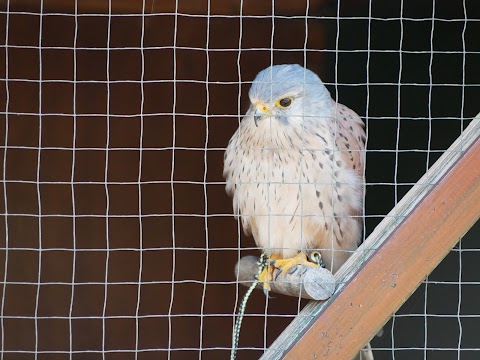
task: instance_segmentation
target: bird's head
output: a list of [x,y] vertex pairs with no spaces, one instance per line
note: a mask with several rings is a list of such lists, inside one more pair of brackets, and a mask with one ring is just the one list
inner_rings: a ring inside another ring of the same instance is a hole
[[258,73],[250,89],[249,94],[251,105],[249,113],[253,115],[253,119],[256,126],[263,120],[269,118],[282,124],[290,124],[296,122],[305,123],[309,121],[314,121],[313,117],[326,117],[330,115],[331,111],[331,98],[330,94],[318,76],[313,72],[297,64],[291,64],[287,65],[279,65],[271,66]]

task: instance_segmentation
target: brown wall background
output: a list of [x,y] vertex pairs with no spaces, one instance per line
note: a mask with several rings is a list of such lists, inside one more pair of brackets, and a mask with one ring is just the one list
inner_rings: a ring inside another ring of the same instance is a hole
[[[235,305],[246,290],[237,286],[232,269],[239,255],[258,254],[253,240],[242,235],[222,183],[223,151],[247,106],[246,93],[255,74],[272,62],[272,6],[244,0],[242,21],[237,1],[211,1],[210,14],[223,16],[208,17],[208,2],[181,1],[175,17],[175,1],[147,1],[142,38],[142,2],[115,1],[108,18],[108,2],[79,2],[75,18],[75,2],[46,1],[42,3],[13,1],[1,3],[0,92],[1,187],[0,276],[3,294],[2,341],[5,359],[57,358],[96,359],[136,359],[161,359],[223,359],[228,357]],[[434,50],[452,52],[448,54],[436,53],[430,68],[432,4],[404,0],[403,16],[425,21],[404,21],[400,113],[402,117],[397,149],[397,132],[400,20],[400,1],[374,5],[372,16],[398,20],[370,22],[371,49],[378,50],[368,53],[368,1],[342,1],[338,49],[336,54],[337,3],[317,0],[309,2],[307,52],[303,51],[305,40],[305,2],[276,1],[275,14],[282,16],[274,20],[273,63],[304,63],[321,76],[335,97],[368,118],[369,141],[367,209],[368,233],[426,170],[428,148],[431,164],[461,132],[460,114],[470,118],[478,112],[479,74],[476,70],[480,48],[475,34],[480,30],[478,21],[469,22],[462,45],[463,21],[436,21]],[[458,317],[436,317],[432,314],[479,314],[474,299],[478,299],[478,229],[473,228],[464,244],[470,251],[453,251],[401,310],[394,326],[387,324],[385,336],[374,341],[379,359],[392,359],[391,346],[425,348],[425,336],[435,359],[457,358]],[[239,359],[256,359],[292,319],[304,303],[288,297],[267,299],[259,292],[252,295],[241,333]],[[462,348],[479,348],[477,339],[478,317],[461,318],[463,333]],[[435,17],[449,19],[464,19],[462,5],[438,0]],[[422,359],[423,350],[396,350],[395,359]],[[469,18],[478,20],[479,6],[467,0]],[[461,285],[462,307],[457,310],[459,273],[470,284]],[[477,359],[478,351],[464,351],[461,359]],[[369,103],[367,102],[366,65],[369,69]]]

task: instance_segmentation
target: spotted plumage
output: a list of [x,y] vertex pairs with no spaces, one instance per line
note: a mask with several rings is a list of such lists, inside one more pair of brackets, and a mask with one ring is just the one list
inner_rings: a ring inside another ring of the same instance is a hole
[[258,74],[249,92],[251,105],[228,145],[225,155],[224,175],[227,181],[226,190],[233,198],[234,211],[241,216],[244,232],[252,234],[257,244],[268,254],[283,258],[294,257],[299,251],[320,250],[324,264],[333,271],[337,270],[358,246],[361,239],[365,158],[364,147],[365,135],[363,123],[356,113],[333,100],[322,82],[316,74],[298,65],[278,65],[267,68]]

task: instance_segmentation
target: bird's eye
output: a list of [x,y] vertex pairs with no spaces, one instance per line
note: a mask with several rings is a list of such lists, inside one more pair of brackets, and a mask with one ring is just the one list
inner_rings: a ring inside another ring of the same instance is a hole
[[285,97],[287,98],[283,98],[277,101],[276,105],[281,108],[286,108],[290,106],[292,102],[293,99],[290,97]]

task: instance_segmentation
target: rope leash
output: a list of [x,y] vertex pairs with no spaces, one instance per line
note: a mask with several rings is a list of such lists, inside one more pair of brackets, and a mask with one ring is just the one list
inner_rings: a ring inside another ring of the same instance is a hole
[[254,281],[249,288],[245,294],[239,306],[238,314],[236,320],[232,337],[232,347],[230,356],[230,360],[235,360],[237,352],[240,330],[248,299],[255,288],[259,282],[258,278],[264,269],[267,265],[266,259],[266,255],[263,253],[260,257],[257,263],[259,265],[259,269]]

